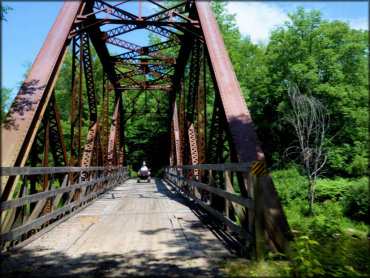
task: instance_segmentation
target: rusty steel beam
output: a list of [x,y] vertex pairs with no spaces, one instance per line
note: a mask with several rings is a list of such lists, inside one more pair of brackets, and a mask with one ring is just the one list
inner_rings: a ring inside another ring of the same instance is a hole
[[64,138],[60,121],[60,118],[55,97],[55,93],[53,93],[50,102],[49,114],[50,124],[50,136],[51,144],[50,144],[53,156],[55,166],[67,166],[68,164],[67,150],[66,149]]
[[[2,145],[7,147],[2,149],[1,156],[2,166],[13,167],[19,167],[24,166],[41,120],[46,108],[52,92],[54,85],[68,46],[68,36],[74,20],[80,11],[82,2],[80,1],[64,2],[64,4],[39,53],[28,74],[2,125],[1,135],[2,137]],[[4,178],[1,185],[1,201],[8,200],[13,194],[15,187],[14,179],[8,179]]]
[[179,44],[173,41],[168,41],[154,45],[150,46],[143,47],[124,40],[117,38],[113,37],[106,39],[106,42],[123,48],[132,51],[121,54],[116,57],[119,59],[131,59],[143,55],[169,63],[173,64],[177,61],[175,58],[170,56],[163,53],[158,52],[158,51],[170,48],[178,45]]
[[145,65],[149,65],[158,66],[166,68],[173,67],[173,63],[166,62],[158,59],[150,58],[151,59],[147,58],[144,59],[140,57],[130,58],[122,58],[118,56],[113,56],[110,60],[111,63],[118,66],[123,65],[139,65],[137,66]]
[[196,41],[192,50],[191,62],[190,67],[188,95],[187,110],[187,120],[192,123],[194,122],[194,115],[198,88],[200,69],[200,62],[199,64],[200,58],[200,42]]
[[153,85],[148,86],[136,85],[123,85],[118,88],[121,90],[159,90],[167,92],[171,90],[172,89],[171,86],[167,86]]
[[252,125],[251,117],[242,94],[231,63],[225,47],[223,41],[222,37],[210,6],[208,2],[197,1],[196,4],[206,42],[207,49],[210,57],[211,66],[216,78],[217,85],[219,90],[222,102],[230,129],[233,141],[237,150],[238,158],[240,162],[247,162],[264,160],[264,155]]
[[91,55],[89,38],[88,34],[84,33],[82,36],[82,45],[83,53],[82,57],[84,69],[86,89],[88,98],[88,101],[90,113],[90,120],[95,122],[98,121],[97,104],[97,99],[95,85],[94,75],[93,70],[92,59]]
[[104,73],[103,76],[103,93],[102,110],[101,119],[102,117],[101,126],[101,139],[103,166],[108,166],[108,158],[107,154],[108,154],[109,132],[109,93],[113,86],[110,85],[108,81],[108,77],[106,73]]
[[174,100],[172,106],[173,104],[173,117],[172,121],[174,138],[173,137],[175,144],[175,150],[174,148],[177,165],[183,165],[182,163],[182,159],[181,148],[179,124],[178,117],[178,113],[177,109],[176,100]]
[[[192,165],[196,165],[199,164],[198,157],[197,143],[194,125],[194,123],[192,123],[188,122],[188,138],[190,146],[191,163]],[[198,179],[198,169],[196,169],[194,170],[195,178]]]
[[[197,117],[198,147],[198,163],[203,165],[206,161],[206,144],[207,138],[206,139],[207,132],[206,134],[207,129],[206,106],[206,77],[205,60],[205,56],[204,45],[202,51],[202,56],[199,74],[198,94],[197,99]],[[199,175],[198,180],[201,181],[204,171],[200,171]]]
[[182,14],[188,12],[189,6],[189,2],[187,1],[184,2],[172,7],[168,8],[161,4],[155,1],[151,0],[148,1],[151,2],[156,5],[160,7],[164,10],[152,15],[145,17],[146,22],[147,21],[162,21],[168,19],[172,22],[174,16],[177,16],[191,23],[195,22],[191,19]]
[[[168,28],[175,29],[183,33],[187,33],[192,34],[201,39],[203,38],[199,34],[199,23],[197,22],[192,23],[186,22],[155,21],[143,21],[135,20],[115,19],[111,19],[103,18],[105,19],[95,18],[85,18],[85,16],[81,16],[76,19],[75,25],[80,27],[79,29],[75,29],[70,33],[69,38],[72,38],[77,35],[87,32],[91,33],[91,30],[106,25],[110,24],[119,25],[132,25],[126,32],[133,31],[139,29],[145,29],[176,41],[178,41],[183,34],[178,34],[171,30],[166,29]],[[83,22],[85,26],[80,26]],[[126,34],[124,32],[121,34]],[[103,38],[104,36],[100,37]]]
[[176,153],[175,148],[175,142],[174,131],[174,127],[173,122],[171,122],[171,126],[170,137],[171,135],[170,144],[170,151],[169,162],[171,166],[176,165],[175,154]]
[[[264,161],[265,157],[252,124],[252,120],[241,91],[219,29],[209,3],[202,1],[195,1],[196,6],[205,40],[206,45],[210,60],[210,69],[214,76],[219,91],[232,138],[237,157],[239,162]],[[288,237],[286,234],[290,229],[280,203],[278,195],[272,181],[271,177],[266,177],[264,183],[265,201],[270,222],[270,226],[265,226],[271,239],[278,250],[286,251],[288,247]],[[249,187],[246,181],[248,177],[244,176],[245,186]],[[252,188],[247,188],[249,193],[253,192]]]
[[119,117],[120,98],[119,97],[116,103],[113,115],[111,122],[111,126],[109,138],[108,151],[108,165],[113,165],[115,159],[117,154],[116,155],[117,136],[117,132]]
[[85,144],[84,150],[81,163],[81,167],[88,167],[92,166],[92,162],[94,149],[97,140],[98,128],[98,123],[96,122],[91,121]]
[[186,138],[185,127],[186,120],[185,101],[185,89],[183,85],[180,90],[179,97],[179,119],[180,139],[180,146],[181,162],[184,163],[185,147]]
[[[73,38],[72,55],[72,81],[71,104],[71,138],[70,161],[70,166],[81,166],[81,147],[82,136],[81,132],[82,128],[82,111],[83,107],[82,96],[82,76],[83,68],[82,63],[83,59],[82,40],[81,36]],[[75,181],[72,177],[72,183]]]

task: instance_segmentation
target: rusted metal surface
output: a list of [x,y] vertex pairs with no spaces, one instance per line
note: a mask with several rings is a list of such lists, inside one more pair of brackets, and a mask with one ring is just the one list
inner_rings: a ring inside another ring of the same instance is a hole
[[175,157],[176,153],[175,144],[174,125],[172,120],[171,125],[171,140],[170,144],[171,144],[170,148],[170,152],[169,165],[171,165],[172,166],[177,164],[177,162]]
[[[242,94],[219,30],[210,6],[208,2],[200,1],[195,2],[210,59],[210,64],[211,70],[214,74],[231,134],[239,163],[240,162],[263,161],[265,158],[256,134],[252,124],[251,117]],[[289,230],[289,226],[281,206],[279,200],[276,190],[270,177],[266,177],[264,183],[264,193],[269,215],[271,217],[275,231],[271,227],[267,227],[271,238],[277,248],[285,251],[287,239],[279,242],[275,240],[278,236]],[[253,191],[250,185],[247,184],[249,193]]]
[[118,126],[117,124],[119,117],[119,113],[120,99],[118,99],[116,103],[111,123],[110,135],[109,136],[108,155],[108,163],[109,165],[113,165],[116,159],[117,155],[116,148],[117,150],[116,144],[117,146],[117,134],[118,134],[117,130]]
[[50,103],[51,108],[49,109],[50,129],[50,137],[51,143],[50,145],[54,160],[54,165],[63,166],[68,165],[68,160],[66,147],[61,125],[60,121],[60,117],[55,98],[55,94],[54,92],[51,98]]
[[103,160],[102,161],[104,166],[108,166],[108,160],[107,153],[108,155],[109,134],[109,104],[110,92],[113,86],[112,87],[109,83],[107,74],[105,73],[103,77],[103,94],[102,107],[102,111],[101,132],[101,138],[102,152]]
[[220,32],[209,3],[205,1],[195,1],[210,58],[212,69],[215,75],[222,102],[230,129],[233,141],[237,150],[238,160],[242,162],[264,160],[264,155],[262,151],[255,132],[252,125],[251,117],[242,94],[226,49]]
[[174,100],[173,107],[174,105],[173,112],[173,118],[172,122],[173,126],[173,132],[175,145],[176,163],[177,161],[176,165],[182,165],[181,150],[180,133],[178,117],[178,114],[176,102]]
[[[1,156],[2,166],[23,166],[25,163],[42,117],[48,103],[55,81],[55,79],[60,67],[67,48],[67,39],[74,19],[78,14],[81,5],[81,1],[65,2],[62,8],[42,47],[25,80],[2,125],[1,136],[2,145],[7,147],[2,149]],[[7,200],[13,195],[15,181],[3,179],[1,191],[1,200]]]
[[[207,121],[206,116],[206,80],[205,61],[204,48],[202,57],[200,62],[199,81],[198,89],[197,104],[197,117],[198,147],[198,164],[204,164],[206,161],[206,155],[205,157],[206,149],[206,125]],[[201,170],[198,179],[201,182],[202,172]]]
[[72,59],[72,73],[73,83],[71,95],[71,137],[70,164],[72,166],[81,166],[81,150],[82,148],[81,143],[82,135],[81,133],[82,125],[82,73],[83,69],[82,64],[82,59],[81,55],[83,55],[82,47],[81,36],[73,38]]
[[[199,164],[198,158],[198,154],[197,143],[194,125],[193,123],[188,123],[189,127],[188,128],[188,132],[190,148],[191,160],[192,165],[196,165]],[[197,180],[198,180],[199,177],[198,172],[199,172],[196,168],[194,171],[194,175]]]

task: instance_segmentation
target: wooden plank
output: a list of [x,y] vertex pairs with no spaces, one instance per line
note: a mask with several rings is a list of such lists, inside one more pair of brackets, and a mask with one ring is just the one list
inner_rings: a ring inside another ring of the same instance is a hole
[[[14,222],[16,217],[16,213],[17,209],[15,208],[14,208],[5,216],[6,211],[2,212],[2,215],[4,215],[4,218],[2,218],[1,225],[1,234],[9,231],[11,228]],[[20,195],[20,192],[22,191],[19,190],[16,196],[17,199]]]
[[210,164],[190,165],[177,165],[169,167],[167,168],[182,169],[196,169],[205,170],[226,171],[236,171],[243,172],[250,171],[251,169],[251,164],[250,162],[247,162],[243,163],[239,163],[219,164]]
[[109,170],[124,170],[128,167],[118,167],[106,166],[103,166],[99,167],[1,167],[0,170],[0,176],[5,176],[28,175],[35,175],[46,174],[56,173],[79,172],[86,171]]
[[111,175],[111,176],[92,181],[89,181],[85,183],[78,183],[68,187],[60,188],[44,192],[37,193],[26,197],[18,198],[13,200],[2,202],[0,205],[0,211],[4,211],[12,208],[21,206],[30,203],[38,201],[55,195],[64,193],[90,185],[99,182],[103,182],[107,180],[113,179],[117,177],[117,175]]
[[216,187],[211,186],[207,184],[196,182],[181,176],[172,174],[167,172],[166,174],[170,175],[180,180],[182,180],[187,182],[192,185],[197,186],[197,187],[212,193],[229,200],[245,207],[249,209],[253,209],[254,207],[253,200],[242,196],[237,195],[233,193],[228,192]]
[[166,179],[165,182],[167,182],[171,185],[179,189],[183,192],[189,197],[193,199],[194,201],[211,214],[219,220],[227,225],[230,229],[250,242],[252,242],[253,238],[251,234],[243,228],[241,227],[231,220],[227,218],[221,213],[213,208],[209,206],[205,203],[185,190],[185,189],[177,185],[171,181]]

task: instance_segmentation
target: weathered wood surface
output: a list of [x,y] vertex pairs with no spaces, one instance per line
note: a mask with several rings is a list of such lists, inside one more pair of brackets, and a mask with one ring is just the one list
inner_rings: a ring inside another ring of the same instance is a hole
[[254,208],[253,201],[252,199],[237,195],[235,193],[231,193],[216,187],[204,183],[200,183],[181,176],[166,172],[166,174],[171,176],[179,180],[185,181],[189,184],[197,187],[212,193],[224,198],[225,199],[232,201],[240,205],[249,208],[247,209],[252,209]]
[[138,184],[133,180],[129,180],[122,185],[116,187],[102,198],[66,221],[3,260],[0,272],[4,274],[16,271],[17,275],[32,276],[108,276],[123,277],[132,275],[139,276],[177,276],[186,277],[193,276],[212,277],[220,275],[215,262],[219,259],[234,256],[229,244],[233,240],[218,229],[210,230],[213,226],[200,220],[203,212],[195,210],[192,206],[188,206],[189,202],[168,188],[160,180]]
[[195,169],[204,170],[225,171],[234,171],[245,172],[250,171],[252,167],[250,162],[245,162],[243,163],[238,163],[218,164],[209,164],[189,165],[177,165],[169,167],[167,168],[184,169]]
[[90,171],[107,170],[111,170],[124,169],[124,167],[97,166],[94,166],[90,167],[1,167],[0,170],[0,176],[8,176],[25,175],[29,175],[50,174],[54,173],[77,172]]

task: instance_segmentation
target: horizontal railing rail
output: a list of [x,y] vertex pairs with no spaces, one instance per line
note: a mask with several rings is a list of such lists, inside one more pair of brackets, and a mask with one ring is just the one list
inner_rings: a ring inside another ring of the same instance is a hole
[[[168,166],[164,168],[164,181],[193,200],[204,209],[224,224],[229,232],[233,232],[246,240],[246,245],[256,250],[257,256],[262,257],[265,249],[264,232],[261,227],[264,225],[264,208],[263,185],[263,177],[267,174],[261,175],[253,175],[252,163],[230,163],[228,164],[213,164]],[[254,191],[253,197],[246,197],[235,193],[231,173],[233,172],[242,172],[247,179]],[[248,218],[248,224],[244,226],[231,219],[230,211],[230,207],[233,207],[235,211],[243,211]],[[221,185],[219,181],[218,187],[213,179],[213,171],[218,171],[222,172],[224,185]],[[220,206],[216,208],[212,206],[212,199],[214,195],[224,200],[225,205],[220,210]],[[205,171],[208,171],[208,179],[210,184],[198,181],[196,176],[206,179]],[[204,198],[205,192],[209,194],[209,198]],[[190,171],[193,171],[191,175],[187,176]],[[253,212],[252,216],[248,212]],[[194,172],[198,169],[198,173]]]
[[[22,167],[1,167],[0,176],[20,176],[18,188],[15,193],[15,197],[11,200],[0,202],[1,222],[1,229],[0,242],[2,251],[6,250],[17,245],[20,246],[39,236],[72,216],[101,197],[118,183],[122,182],[129,177],[129,169],[126,167],[102,167],[34,167],[30,168]],[[44,185],[43,192],[35,191],[35,186],[38,176],[42,180],[39,184]],[[57,174],[60,180],[59,183],[59,188],[54,188],[58,182],[56,180]],[[29,194],[33,183],[33,194]],[[47,184],[41,184],[46,181]]]
[[229,163],[227,164],[210,164],[190,165],[183,165],[173,166],[173,168],[180,169],[193,169],[204,170],[225,171],[229,171],[246,172],[250,171],[252,168],[252,163]]
[[254,208],[253,201],[251,198],[246,198],[241,196],[221,189],[207,184],[202,183],[177,175],[175,175],[171,173],[166,173],[169,175],[178,179],[186,182],[190,185],[195,186],[198,188],[202,189],[219,196],[236,203],[241,205],[249,209],[253,209]]
[[51,174],[73,172],[76,172],[92,171],[103,170],[114,170],[118,168],[124,168],[126,167],[121,167],[99,166],[94,166],[92,167],[1,167],[0,170],[0,176],[5,176],[28,175]]

